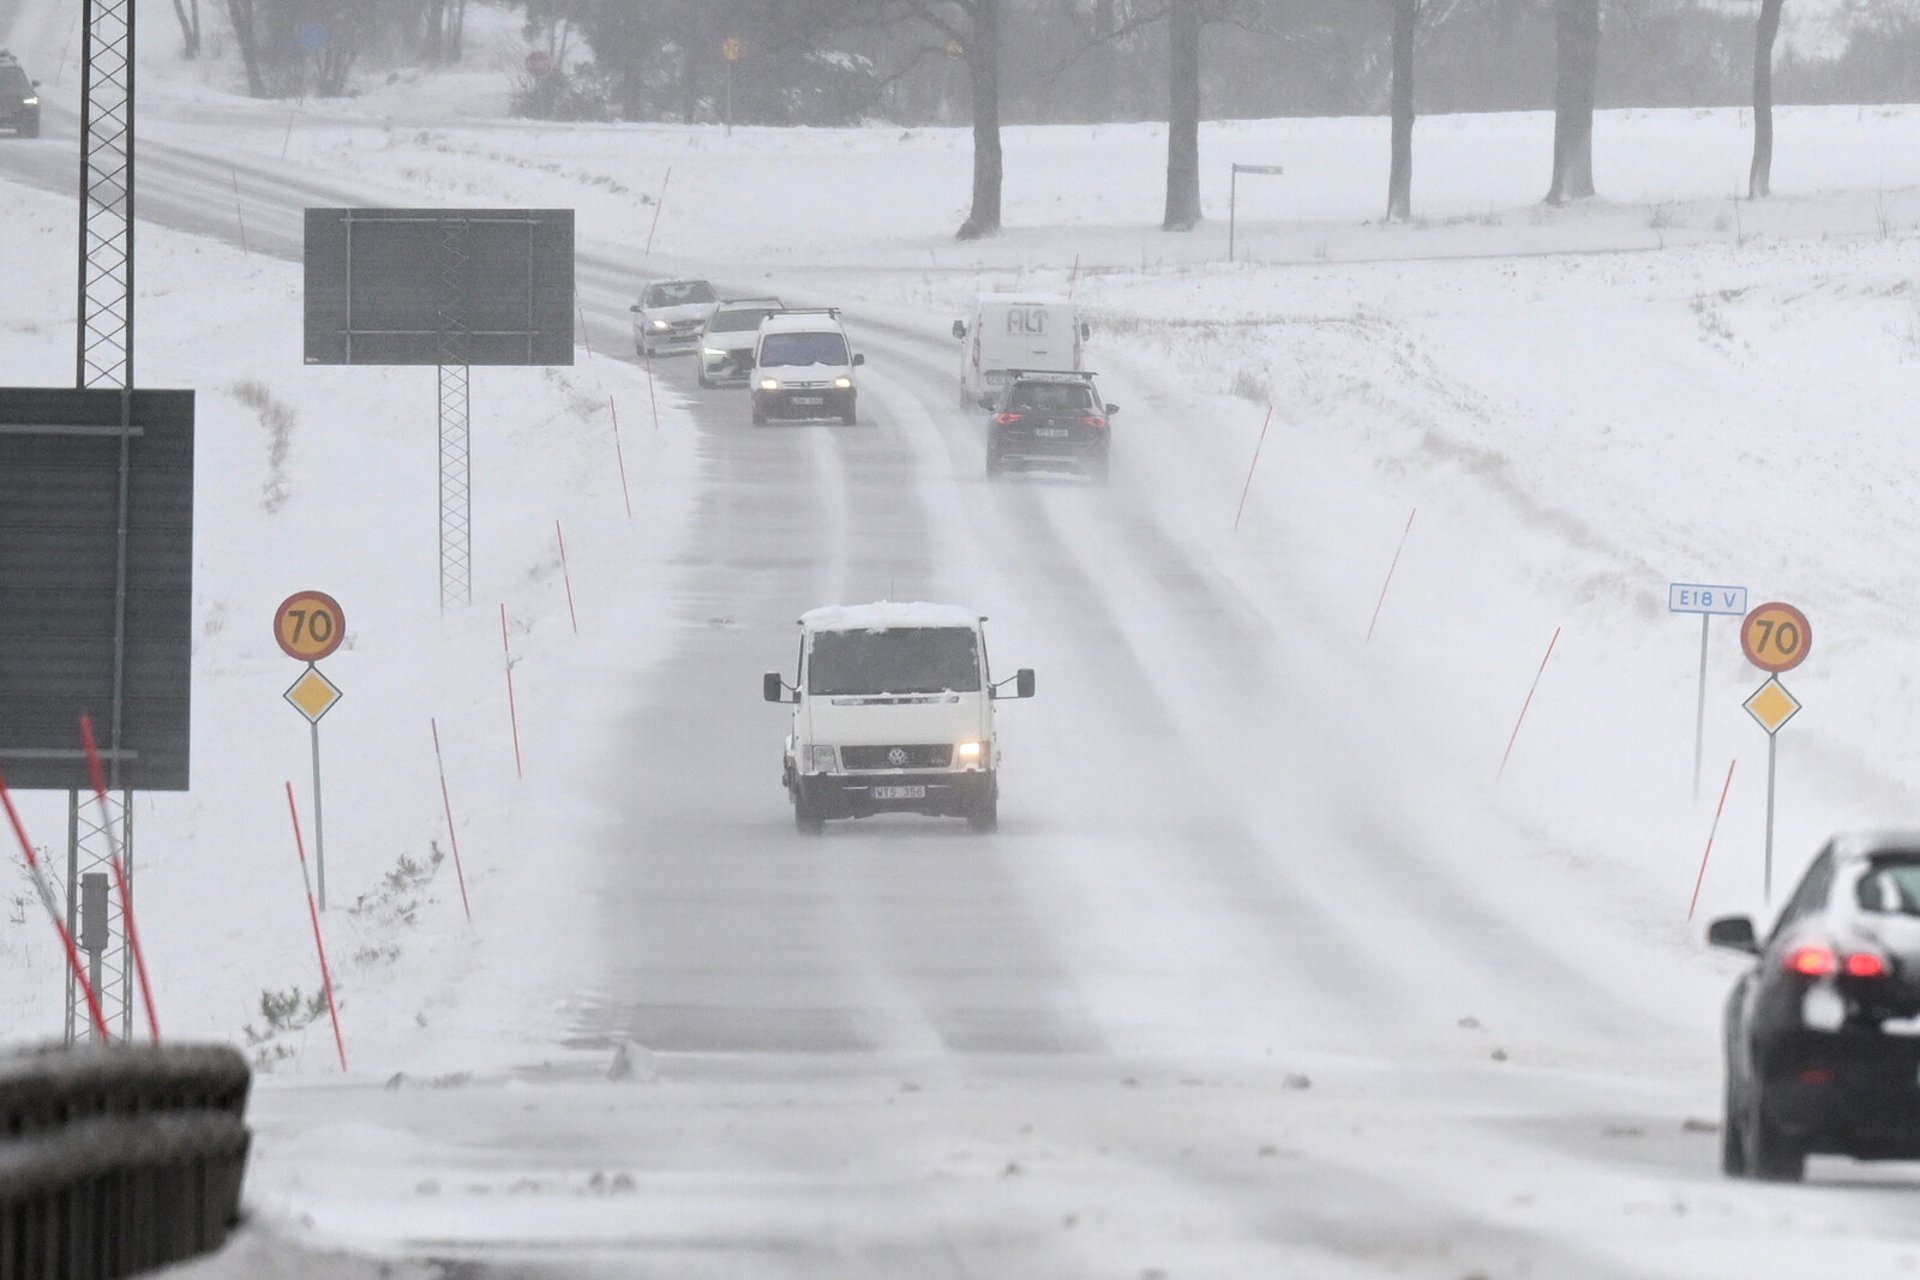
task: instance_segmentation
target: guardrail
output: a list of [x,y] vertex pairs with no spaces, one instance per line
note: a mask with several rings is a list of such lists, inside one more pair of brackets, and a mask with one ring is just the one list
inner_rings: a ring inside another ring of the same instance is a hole
[[0,1058],[0,1280],[102,1280],[135,1275],[218,1249],[237,1220],[250,1135],[243,1121],[251,1075],[244,1057],[229,1046],[112,1046],[28,1051]]

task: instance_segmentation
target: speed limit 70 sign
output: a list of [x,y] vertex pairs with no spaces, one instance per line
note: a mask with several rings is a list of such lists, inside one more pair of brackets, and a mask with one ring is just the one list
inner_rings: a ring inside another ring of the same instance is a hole
[[344,615],[338,603],[329,595],[316,591],[301,591],[287,598],[276,611],[274,626],[275,637],[281,649],[291,657],[304,662],[316,662],[332,654],[341,644],[345,635]]
[[1812,636],[1810,625],[1804,613],[1793,606],[1778,602],[1761,604],[1747,614],[1741,625],[1741,637],[1744,654],[1751,663],[1765,671],[1778,673],[1793,669],[1802,663],[1810,652]]

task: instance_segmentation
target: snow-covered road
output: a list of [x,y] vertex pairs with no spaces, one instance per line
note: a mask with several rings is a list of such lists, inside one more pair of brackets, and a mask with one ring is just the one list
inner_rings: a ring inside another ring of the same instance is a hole
[[[731,289],[843,306],[865,366],[860,425],[750,427],[741,391],[699,391],[685,360],[654,363],[664,431],[691,457],[674,535],[605,566],[600,581],[659,584],[627,607],[639,656],[574,695],[563,777],[534,775],[551,842],[517,851],[566,881],[579,913],[513,922],[549,951],[527,1006],[563,1006],[546,1045],[450,1074],[264,1077],[253,1110],[261,1141],[249,1188],[263,1223],[230,1257],[183,1275],[294,1274],[290,1256],[329,1244],[383,1258],[470,1261],[457,1275],[760,1276],[1651,1277],[1889,1275],[1920,1265],[1912,1170],[1821,1164],[1807,1189],[1729,1184],[1718,1175],[1716,1001],[1725,975],[1636,914],[1638,863],[1608,880],[1579,861],[1592,845],[1643,840],[1632,812],[1607,833],[1546,831],[1491,796],[1477,737],[1448,731],[1465,691],[1509,697],[1467,654],[1427,664],[1361,642],[1317,529],[1257,511],[1243,540],[1221,518],[1253,438],[1226,421],[1247,404],[1197,390],[1165,333],[1096,336],[1104,393],[1122,405],[1111,486],[1037,475],[985,480],[979,414],[956,406],[945,269],[778,267],[689,236],[638,268],[651,227],[620,181],[665,191],[593,151],[612,134],[558,130],[518,152],[463,124],[459,145],[384,123],[284,121],[228,101],[175,108],[141,149],[140,202],[150,221],[208,238],[228,274],[237,248],[294,262],[308,203],[572,202],[583,208],[578,281],[595,359],[631,363],[625,305],[651,270],[701,270]],[[796,837],[777,778],[783,713],[759,701],[758,674],[791,665],[796,615],[814,604],[882,598],[962,601],[987,613],[996,664],[1037,668],[1039,697],[1003,708],[1002,829],[893,817]],[[1490,535],[1428,578],[1495,611],[1536,585],[1538,547],[1489,516]],[[1324,444],[1283,431],[1266,458],[1267,500],[1321,513],[1342,499]],[[48,140],[0,150],[4,178],[70,193],[72,118],[50,110]],[[737,218],[761,193],[706,176],[686,197],[699,216]],[[1325,378],[1358,411],[1390,413],[1362,372]],[[1471,271],[1514,275],[1509,265],[1462,268],[1405,308],[1441,306]],[[305,1275],[367,1275],[350,1257],[312,1255]],[[1655,535],[1624,528],[1619,555],[1655,554]],[[1095,235],[1088,266],[1118,272],[1124,257]],[[1543,735],[1540,753],[1575,759],[1586,745]],[[1604,703],[1616,687],[1592,673],[1573,685]],[[1363,555],[1370,593],[1392,541]],[[1490,482],[1461,503],[1503,509]],[[1423,615],[1449,645],[1460,618]],[[1553,533],[1571,523],[1531,492]],[[629,398],[628,430],[656,430]],[[1422,364],[1435,400],[1454,386]]]

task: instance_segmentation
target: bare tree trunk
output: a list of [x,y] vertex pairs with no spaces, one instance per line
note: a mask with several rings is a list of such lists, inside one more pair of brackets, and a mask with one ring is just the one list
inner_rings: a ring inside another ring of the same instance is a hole
[[1173,0],[1168,14],[1170,59],[1169,68],[1168,151],[1166,175],[1166,196],[1163,231],[1190,231],[1200,220],[1198,133],[1200,113],[1201,14],[1199,0]]
[[173,0],[173,6],[182,31],[183,43],[182,56],[188,60],[197,59],[200,49],[200,37],[198,25],[197,0],[194,0],[193,12],[190,14],[184,0]]
[[968,217],[957,233],[958,239],[967,240],[993,235],[1001,229],[1003,168],[1000,119],[1000,0],[971,0],[972,38],[965,52],[972,82],[973,170],[972,206]]
[[1391,150],[1387,220],[1409,220],[1413,159],[1413,135],[1415,120],[1414,85],[1414,46],[1423,0],[1394,0],[1392,33]]
[[247,77],[249,94],[257,99],[269,96],[261,71],[253,21],[253,0],[227,0],[228,13],[242,57]]
[[1600,35],[1599,0],[1559,0],[1556,28],[1557,75],[1553,175],[1547,202],[1555,204],[1593,196],[1592,141]]
[[1781,19],[1783,0],[1763,0],[1756,31],[1753,77],[1754,112],[1754,148],[1750,173],[1749,198],[1756,200],[1770,196],[1770,179],[1774,137],[1772,68],[1774,47]]

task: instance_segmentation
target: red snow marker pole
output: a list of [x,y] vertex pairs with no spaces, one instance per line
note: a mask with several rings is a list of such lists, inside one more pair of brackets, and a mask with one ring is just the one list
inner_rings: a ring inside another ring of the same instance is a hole
[[1415,506],[1410,516],[1387,573],[1385,581],[1372,616],[1366,638],[1370,642],[1395,571],[1417,511]]
[[563,532],[560,521],[556,519],[555,524],[566,592],[573,633],[578,634],[577,616],[575,609]]
[[1737,757],[1730,765],[1702,859],[1687,914],[1688,921],[1692,920],[1717,831],[1737,762]]
[[1498,776],[1503,774],[1515,742],[1539,683],[1562,629],[1557,626],[1523,706],[1502,758]]
[[663,182],[656,200],[654,213],[652,217],[646,242],[643,251],[643,259],[650,256],[651,246],[664,203],[664,199],[671,178],[672,166],[668,166],[663,177]]
[[436,720],[430,718],[433,740],[449,835],[460,890],[467,921],[471,923],[471,912],[457,838],[457,833],[451,808]]
[[97,996],[90,983],[73,939],[56,905],[50,888],[4,781],[0,777],[0,806],[4,808],[22,851],[39,897],[58,935],[72,971],[85,1000],[91,1019],[101,1043],[107,1043],[111,1040]]
[[308,870],[293,791],[290,781],[285,784],[288,804],[306,891],[314,937],[339,1059],[343,1072],[348,1069],[341,1030],[314,898],[312,885]]
[[628,519],[632,519],[631,503],[618,424],[617,405],[614,398],[610,395],[609,403],[612,419],[614,440],[623,495]]
[[133,953],[142,1001],[149,1026],[151,1042],[160,1044],[160,1036],[143,949],[139,939],[134,908],[118,839],[111,820],[104,777],[90,718],[83,713],[79,723],[103,828],[108,838],[111,869],[116,890],[120,897],[129,946]]
[[649,397],[653,427],[657,433],[659,427],[659,418],[654,378],[652,371],[650,351],[645,356],[645,369],[649,393]]
[[507,690],[508,694],[517,777],[524,777],[517,725],[517,714],[512,677],[512,661],[508,639],[506,606],[502,602],[500,609]]
[[1233,529],[1237,532],[1257,463],[1271,419],[1273,411],[1271,404],[1267,411],[1256,447],[1237,508]]

